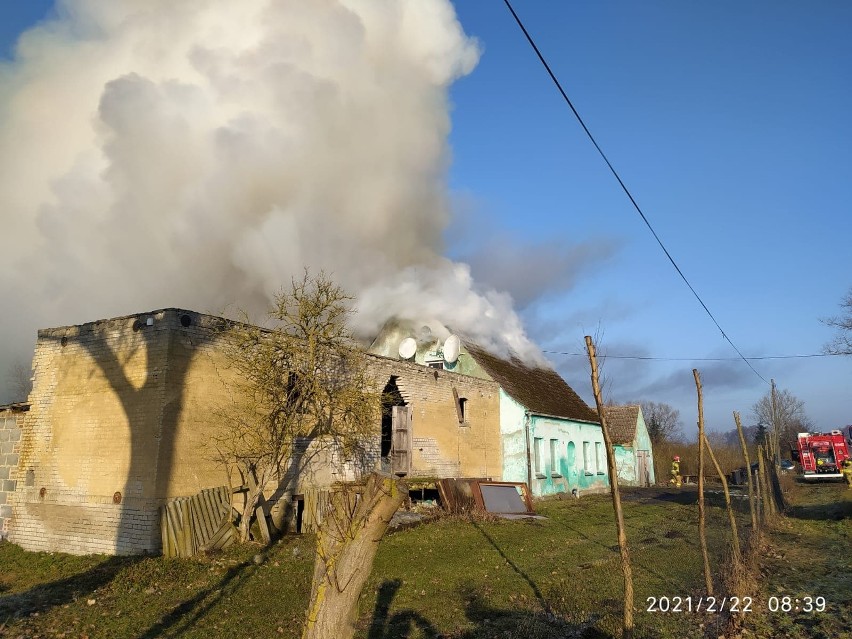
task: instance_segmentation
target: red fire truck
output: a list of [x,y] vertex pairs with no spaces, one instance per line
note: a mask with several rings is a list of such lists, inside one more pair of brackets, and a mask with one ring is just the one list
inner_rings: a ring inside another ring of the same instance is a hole
[[791,450],[793,459],[800,464],[803,478],[807,480],[842,478],[841,467],[844,460],[850,457],[850,449],[841,430],[834,430],[829,433],[799,433],[796,444],[797,450]]

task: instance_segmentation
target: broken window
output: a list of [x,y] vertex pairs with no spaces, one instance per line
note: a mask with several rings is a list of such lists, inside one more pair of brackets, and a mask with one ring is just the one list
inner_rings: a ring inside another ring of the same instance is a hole
[[467,399],[459,396],[457,389],[453,386],[452,391],[454,400],[458,419],[460,425],[464,425],[466,422],[466,405]]

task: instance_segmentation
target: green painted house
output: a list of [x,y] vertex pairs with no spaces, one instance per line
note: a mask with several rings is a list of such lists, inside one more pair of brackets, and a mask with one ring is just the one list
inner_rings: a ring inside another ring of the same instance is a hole
[[500,388],[500,421],[503,446],[503,481],[523,481],[529,484],[534,495],[540,496],[572,491],[576,487],[580,492],[604,490],[609,486],[603,437],[597,415],[553,369],[528,365],[515,358],[500,358],[477,346],[468,345],[467,350],[473,359],[489,377],[497,382]]
[[607,423],[613,443],[619,485],[634,486],[649,486],[655,483],[653,455],[652,445],[640,405],[606,407],[605,414]]

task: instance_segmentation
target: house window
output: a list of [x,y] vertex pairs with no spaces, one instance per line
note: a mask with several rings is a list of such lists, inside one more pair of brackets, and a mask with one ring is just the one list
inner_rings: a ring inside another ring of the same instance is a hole
[[550,439],[550,466],[551,476],[559,476],[558,453],[558,439]]
[[459,400],[459,409],[460,423],[465,424],[467,421],[466,406],[468,399],[461,397]]
[[596,472],[599,474],[604,474],[603,447],[602,442],[596,442],[595,445],[596,454],[595,459]]
[[432,362],[428,362],[428,367],[436,369],[444,369],[444,365],[443,361],[434,361]]
[[589,474],[593,473],[592,472],[591,446],[590,442],[583,442],[583,455],[584,471]]
[[534,438],[534,467],[536,475],[543,476],[542,453],[542,446],[543,438]]

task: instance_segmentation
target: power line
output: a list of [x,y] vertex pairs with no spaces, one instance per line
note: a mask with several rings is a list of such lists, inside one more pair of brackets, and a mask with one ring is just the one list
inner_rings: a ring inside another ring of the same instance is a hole
[[[716,358],[700,357],[666,357],[644,356],[614,355],[601,355],[601,358],[631,360],[654,361],[739,361],[744,358],[747,361],[791,359],[815,358],[841,356],[845,354],[839,353],[820,353],[814,354],[775,355],[771,356],[731,357],[720,357]],[[543,353],[559,355],[587,357],[587,353],[578,353],[557,351],[543,350]]]
[[731,346],[739,356],[759,378],[767,384],[769,383],[752,365],[748,358],[744,357],[742,353],[724,331],[715,317],[681,270],[667,249],[629,190],[592,134],[564,90],[532,38],[512,6],[509,0],[503,0],[509,10],[553,82],[590,140],[625,193],[645,224],[648,228],[672,265],[718,329],[723,337]]

